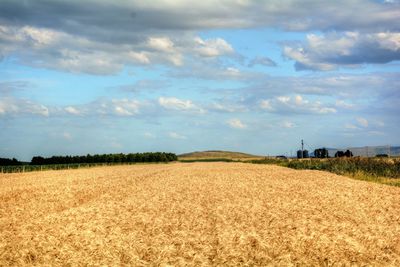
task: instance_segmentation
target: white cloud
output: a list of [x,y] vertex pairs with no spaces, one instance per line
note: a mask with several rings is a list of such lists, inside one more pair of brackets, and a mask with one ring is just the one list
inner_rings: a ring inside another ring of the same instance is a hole
[[271,104],[271,100],[263,100],[261,101],[260,102],[260,107],[263,109],[272,111],[273,109],[272,105]]
[[[150,36],[143,40],[139,38],[131,43],[110,43],[92,39],[88,36],[75,35],[59,30],[28,26],[23,27],[13,26],[1,26],[0,31],[0,41],[2,45],[1,54],[8,55],[17,55],[18,63],[36,67],[55,69],[76,73],[87,73],[95,75],[108,75],[118,73],[127,65],[155,65],[160,64],[178,67],[183,66],[187,57],[198,64],[202,64],[202,57],[217,57],[232,54],[234,50],[226,41],[221,38],[203,40],[190,34],[176,36],[172,33],[178,43],[174,43],[170,37],[166,36],[159,37],[155,36]],[[194,59],[194,55],[202,56]]]
[[294,100],[296,105],[299,106],[308,104],[308,101],[304,101],[302,96],[298,95],[296,95]]
[[183,135],[179,134],[175,132],[169,132],[168,135],[170,138],[183,140],[187,139],[187,137]]
[[58,32],[46,29],[40,29],[29,26],[24,26],[20,30],[15,37],[17,39],[23,39],[25,38],[30,39],[35,47],[44,46],[48,46],[55,42],[60,38],[62,34],[58,33]]
[[308,68],[309,69],[327,71],[335,69],[335,67],[331,64],[315,62],[313,60],[304,50],[303,48],[296,48],[285,46],[283,49],[283,54],[287,57],[291,59],[296,61],[296,69],[300,69],[299,70]]
[[0,114],[3,115],[4,115],[8,113],[17,113],[18,111],[18,106],[7,101],[7,102],[1,99],[0,100]]
[[385,123],[381,120],[377,118],[369,120],[363,117],[359,117],[355,118],[354,122],[345,124],[345,129],[350,130],[362,132],[366,132],[364,131],[368,130],[371,132],[376,131],[374,132],[382,131],[382,128],[385,127]]
[[42,105],[37,105],[30,102],[29,102],[31,105],[29,109],[26,111],[33,113],[31,114],[36,114],[48,117],[49,115],[49,110],[46,106]]
[[213,105],[213,109],[218,111],[231,112],[235,112],[236,110],[235,108],[221,104],[222,103],[214,103]]
[[280,96],[276,98],[278,101],[285,104],[289,102],[291,98],[288,96]]
[[189,111],[202,113],[206,112],[204,110],[196,105],[190,100],[184,100],[173,97],[159,97],[158,101],[159,105],[166,109],[180,111]]
[[178,66],[178,67],[183,65],[184,61],[183,63],[183,55],[178,53],[173,53],[175,54],[171,54],[166,57],[167,61],[171,62],[174,66]]
[[225,71],[226,76],[239,77],[241,74],[240,70],[236,68],[232,67],[228,67],[227,69],[226,67],[226,73]]
[[243,129],[247,128],[247,125],[243,123],[240,119],[234,118],[229,120],[228,119],[227,124],[232,128],[239,129]]
[[64,107],[51,107],[52,112],[56,115],[61,115],[86,116],[94,116],[98,115],[113,116],[136,116],[140,114],[141,108],[147,106],[147,102],[140,102],[139,100],[126,98],[122,98],[118,99],[117,98],[113,99],[100,99],[84,104],[73,106],[72,105]]
[[125,116],[131,116],[135,115],[139,113],[139,101],[135,100],[125,99],[114,99],[111,101],[112,107],[113,105],[113,110],[116,115]]
[[308,69],[326,71],[336,69],[341,66],[354,67],[364,63],[379,64],[386,63],[400,59],[400,33],[394,32],[363,33],[355,32],[348,32],[340,33],[333,32],[323,35],[319,35],[311,34],[307,35],[307,43],[297,47],[289,46],[284,47],[283,52],[286,57],[296,61],[296,70]]
[[70,106],[69,106],[65,108],[65,111],[70,114],[75,115],[80,115],[81,113],[77,108]]
[[208,39],[204,40],[197,36],[194,40],[196,44],[196,46],[195,50],[200,56],[209,57],[216,57],[221,55],[233,53],[234,51],[233,47],[227,42],[223,39],[222,38]]
[[45,106],[40,104],[35,103],[29,100],[10,97],[3,97],[5,98],[0,98],[0,116],[4,116],[9,115],[13,116],[20,115],[37,115],[47,117],[51,114],[50,113],[48,107]]
[[[44,9],[42,1],[34,1],[28,5],[23,1],[8,1],[5,8],[0,9],[2,24],[0,28],[1,56],[10,56],[18,59],[18,63],[31,66],[42,67],[74,72],[81,72],[99,75],[119,73],[126,65],[137,64],[164,64],[181,67],[190,58],[208,63],[210,58],[235,54],[235,50],[229,42],[219,37],[207,39],[196,36],[197,32],[219,29],[271,28],[285,30],[324,32],[330,30],[334,33],[321,36],[313,34],[307,37],[308,43],[299,47],[287,45],[283,53],[288,57],[296,60],[299,69],[331,70],[342,64],[348,66],[355,64],[388,62],[398,60],[399,46],[398,1],[392,1],[340,0],[323,2],[314,0],[305,1],[283,0],[259,1],[254,0],[220,1],[215,0],[205,1],[119,1],[104,0],[100,1],[65,1],[61,4],[57,1],[47,1]],[[249,65],[259,64],[273,67],[274,62],[265,57],[257,57]]]
[[369,123],[367,119],[360,117],[356,118],[356,119],[359,125],[366,128],[367,126],[368,128]]
[[[123,62],[116,58],[115,55],[110,55],[106,52],[100,51],[83,52],[75,50],[67,49],[62,49],[57,52],[61,55],[57,58],[52,58],[47,55],[43,56],[47,59],[44,61],[38,61],[31,63],[27,63],[33,65],[36,67],[43,67],[53,69],[59,69],[70,72],[75,73],[87,73],[97,75],[107,75],[116,73],[122,70],[123,66]],[[37,55],[41,54],[39,51]]]
[[230,113],[239,112],[243,112],[247,110],[248,109],[244,106],[240,104],[234,103],[227,103],[215,102],[211,104],[209,110],[220,112],[226,112]]
[[146,52],[141,52],[129,51],[127,56],[135,62],[141,63],[143,64],[147,64],[151,63],[149,58]]
[[174,52],[174,44],[169,37],[150,37],[148,41],[149,46],[154,49],[164,52],[169,53]]
[[294,97],[290,96],[279,96],[272,99],[267,99],[261,100],[260,105],[259,105],[261,109],[271,112],[282,113],[295,113],[302,114],[300,113],[320,114],[324,114],[335,113],[338,111],[330,105],[323,105],[320,101],[316,101],[312,102],[313,101],[306,100],[300,95],[295,95]]
[[173,97],[160,97],[158,100],[159,104],[165,108],[169,109],[182,110],[189,110],[194,108],[195,106],[191,100],[183,100]]

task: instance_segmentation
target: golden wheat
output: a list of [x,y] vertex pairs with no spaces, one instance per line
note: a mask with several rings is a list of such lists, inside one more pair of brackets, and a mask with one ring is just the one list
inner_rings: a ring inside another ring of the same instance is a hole
[[0,266],[106,266],[187,265],[198,266],[221,265],[233,266],[274,265],[385,265],[400,266],[400,188],[359,181],[320,171],[299,171],[276,166],[235,163],[201,163],[175,164],[102,167],[87,169],[0,175]]

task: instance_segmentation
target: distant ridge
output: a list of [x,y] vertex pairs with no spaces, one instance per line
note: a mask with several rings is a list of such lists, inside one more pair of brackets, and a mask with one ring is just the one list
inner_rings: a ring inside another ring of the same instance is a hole
[[223,158],[233,159],[248,158],[260,158],[264,156],[253,155],[245,153],[239,152],[226,151],[216,150],[208,150],[206,151],[197,151],[178,155],[179,158],[186,159],[191,159],[195,158],[200,159]]

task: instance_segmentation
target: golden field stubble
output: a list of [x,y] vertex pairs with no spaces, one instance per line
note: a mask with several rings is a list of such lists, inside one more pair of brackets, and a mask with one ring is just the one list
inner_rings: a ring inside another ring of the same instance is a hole
[[331,265],[342,264],[400,265],[400,188],[353,180],[325,172],[311,171],[297,171],[276,166],[233,163],[193,163],[189,164],[142,165],[105,167],[87,169],[0,175],[0,266],[46,265],[51,266],[118,265],[276,265]]

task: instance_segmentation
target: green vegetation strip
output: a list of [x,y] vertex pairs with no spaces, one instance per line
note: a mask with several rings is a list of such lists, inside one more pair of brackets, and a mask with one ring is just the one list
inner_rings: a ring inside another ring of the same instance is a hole
[[346,158],[324,159],[306,159],[300,160],[294,159],[290,160],[276,159],[266,159],[249,161],[250,163],[261,164],[274,164],[295,169],[322,170],[331,172],[336,174],[349,176],[356,179],[376,182],[396,186],[400,186],[400,159],[364,158],[358,157],[356,158]]

